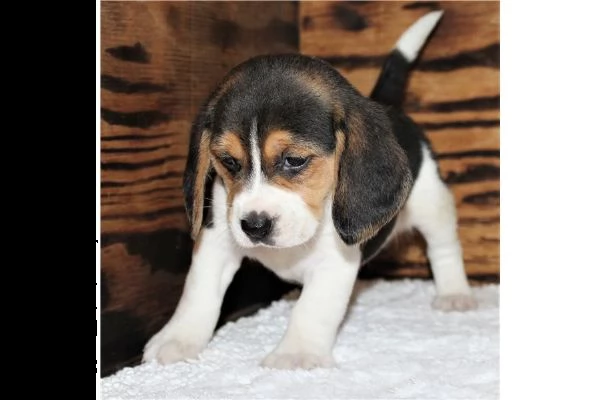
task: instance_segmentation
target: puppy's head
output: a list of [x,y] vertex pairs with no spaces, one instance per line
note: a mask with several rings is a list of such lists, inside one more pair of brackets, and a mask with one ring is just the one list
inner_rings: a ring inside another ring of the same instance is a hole
[[327,64],[317,59],[297,55],[256,57],[234,68],[208,101],[193,127],[184,184],[187,211],[192,225],[192,236],[196,238],[202,226],[207,175],[214,172],[223,180],[227,193],[227,223],[236,242],[243,247],[265,246],[282,248],[300,245],[313,237],[323,219],[331,217],[338,233],[346,244],[363,243],[392,218],[405,201],[412,182],[406,155],[395,139],[388,117],[381,107],[357,93],[346,80]]

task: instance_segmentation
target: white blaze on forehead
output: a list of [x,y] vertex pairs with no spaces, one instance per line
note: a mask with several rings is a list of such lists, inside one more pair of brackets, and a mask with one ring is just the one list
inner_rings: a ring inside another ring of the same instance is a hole
[[244,188],[235,195],[228,218],[228,224],[234,238],[238,245],[244,248],[264,247],[263,244],[253,243],[243,229],[241,222],[249,213],[264,213],[271,217],[276,217],[275,228],[268,246],[282,248],[297,246],[306,242],[314,235],[319,225],[319,221],[312,213],[300,194],[269,183],[261,168],[262,154],[259,141],[257,118],[253,118],[248,134],[248,151],[251,165],[248,178],[244,184]]
[[261,182],[261,174],[262,176],[261,167],[260,149],[259,147],[257,131],[257,121],[255,117],[252,122],[250,134],[251,158],[252,170],[250,178],[251,182],[251,187],[252,191],[256,191],[259,187]]

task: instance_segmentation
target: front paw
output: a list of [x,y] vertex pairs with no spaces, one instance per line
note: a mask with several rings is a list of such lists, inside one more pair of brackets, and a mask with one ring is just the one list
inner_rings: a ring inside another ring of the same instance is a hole
[[162,364],[169,364],[184,360],[197,359],[201,351],[206,345],[205,341],[201,340],[197,337],[170,330],[163,329],[154,336],[146,345],[144,349],[143,362],[147,362],[155,360]]
[[455,311],[465,311],[472,310],[477,308],[477,302],[472,295],[468,294],[455,294],[451,295],[436,296],[432,304],[432,307],[437,310],[446,311],[444,312]]
[[304,369],[308,370],[318,368],[331,368],[335,366],[335,361],[331,355],[320,355],[308,353],[280,353],[275,351],[270,354],[262,361],[261,366],[268,368],[289,370],[298,369]]

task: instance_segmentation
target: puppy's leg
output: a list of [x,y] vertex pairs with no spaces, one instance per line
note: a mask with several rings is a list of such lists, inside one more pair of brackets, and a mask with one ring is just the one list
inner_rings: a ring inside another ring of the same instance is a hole
[[214,194],[214,225],[209,228],[204,228],[196,244],[192,258],[192,263],[186,279],[183,292],[175,312],[170,320],[147,344],[144,351],[143,360],[148,361],[155,359],[161,363],[166,364],[186,359],[198,358],[199,352],[208,344],[217,322],[224,294],[235,273],[240,267],[242,256],[238,249],[234,246],[226,227],[225,194],[221,184],[215,183]]
[[471,294],[464,267],[461,246],[457,231],[456,214],[452,195],[449,189],[441,186],[437,196],[439,209],[437,215],[431,219],[424,218],[417,226],[427,241],[427,253],[430,263],[437,291],[437,296],[432,304],[434,308],[446,311],[459,310],[467,310],[476,308],[476,303]]
[[[347,254],[332,254],[325,257],[307,273],[299,300],[293,310],[288,328],[282,340],[274,351],[265,358],[261,365],[271,368],[285,369],[331,367],[335,364],[332,353],[339,326],[344,317],[360,263],[360,252],[358,248],[346,248]],[[328,253],[332,253],[331,247]]]
[[429,259],[437,291],[437,296],[432,304],[434,308],[446,311],[459,310],[467,310],[476,308],[477,304],[472,295],[466,276],[463,261],[461,244],[458,235],[456,210],[452,193],[438,175],[435,163],[431,157],[429,151],[424,149],[423,164],[407,205],[412,223],[423,235],[427,243],[427,255]]
[[221,236],[216,228],[203,230],[200,242],[195,248],[190,269],[186,279],[184,290],[175,312],[170,320],[148,343],[145,347],[143,361],[149,361],[155,359],[164,364],[171,363],[187,359],[197,358],[200,352],[209,342],[217,322],[224,294],[235,273],[240,266],[241,258],[235,255],[233,249],[226,248],[228,241]]

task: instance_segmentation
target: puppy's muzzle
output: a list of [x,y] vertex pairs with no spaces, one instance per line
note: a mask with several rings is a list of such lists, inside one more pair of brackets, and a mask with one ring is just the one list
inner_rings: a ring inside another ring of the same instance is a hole
[[264,212],[259,213],[252,211],[245,216],[241,221],[241,227],[243,231],[249,238],[253,242],[267,242],[273,230],[274,219]]

